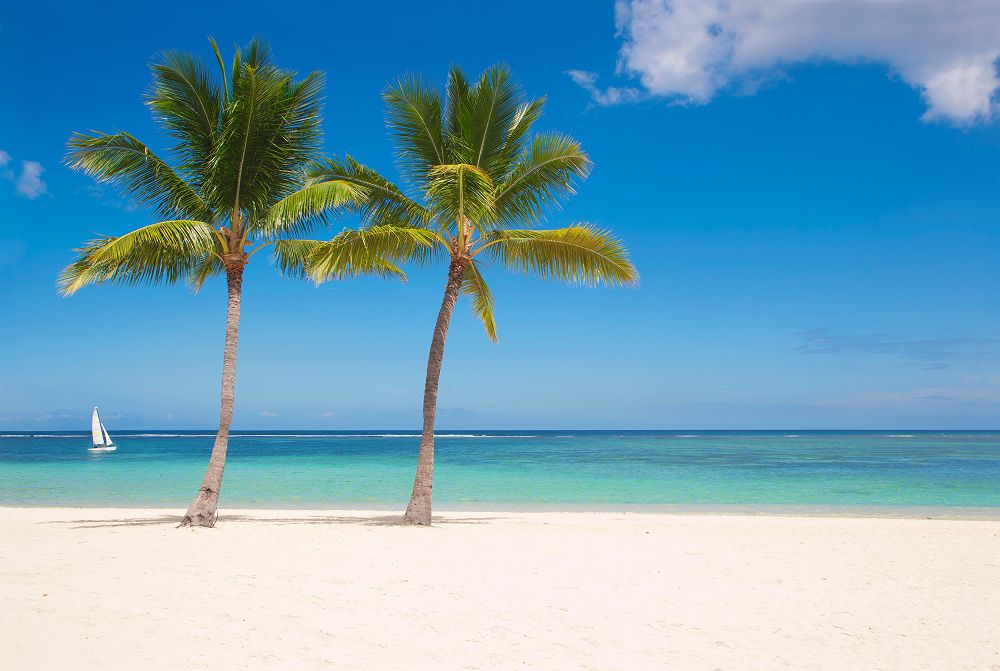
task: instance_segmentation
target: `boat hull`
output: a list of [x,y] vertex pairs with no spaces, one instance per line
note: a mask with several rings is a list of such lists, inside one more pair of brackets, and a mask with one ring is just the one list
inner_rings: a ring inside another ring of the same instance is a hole
[[88,451],[97,452],[108,452],[116,450],[116,446],[113,445],[109,446],[99,446],[88,448]]

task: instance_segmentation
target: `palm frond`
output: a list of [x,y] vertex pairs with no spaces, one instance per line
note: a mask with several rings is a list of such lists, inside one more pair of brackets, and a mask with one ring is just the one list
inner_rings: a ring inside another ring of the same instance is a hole
[[475,226],[482,220],[491,216],[494,186],[487,173],[477,167],[467,164],[438,165],[430,171],[427,193],[431,213],[437,221],[453,223],[468,222]]
[[313,164],[309,169],[307,183],[311,185],[326,182],[343,182],[363,190],[364,196],[355,206],[367,223],[391,224],[413,227],[426,227],[429,223],[429,214],[426,209],[406,196],[400,189],[374,170],[360,163],[348,154],[342,158],[329,158]]
[[272,66],[262,43],[252,43],[251,48],[244,51],[237,80],[233,81],[233,97],[224,114],[220,142],[206,190],[213,202],[226,203],[249,214],[250,219],[258,218],[277,201],[301,187],[303,166],[317,154],[320,140],[321,96],[323,84],[323,75],[315,71],[296,83],[292,74]]
[[470,88],[468,80],[458,66],[452,66],[449,72],[446,88],[445,111],[445,123],[444,132],[446,144],[462,140],[462,114],[467,108],[466,101],[470,93]]
[[203,199],[162,160],[137,139],[128,133],[121,132],[113,135],[103,134],[90,135],[79,133],[73,134],[68,143],[67,163],[71,168],[79,170],[99,181],[116,185],[136,204],[152,208],[163,216],[180,217],[213,221],[213,212]]
[[309,185],[287,196],[270,207],[260,219],[252,222],[253,229],[268,237],[286,234],[299,234],[309,231],[316,223],[327,223],[336,214],[351,208],[356,208],[365,200],[365,191],[360,187],[347,181],[328,181]]
[[509,269],[538,275],[543,278],[590,285],[600,284],[617,285],[632,284],[638,282],[638,274],[621,242],[610,233],[589,225],[576,225],[556,230],[497,230],[485,237],[485,242],[475,253],[487,253]]
[[[466,163],[476,166],[497,180],[507,173],[504,151],[507,134],[520,109],[524,97],[521,87],[511,79],[509,69],[500,63],[487,69],[471,91],[460,101],[462,108],[458,114],[460,120],[461,152],[452,157],[453,163]],[[448,109],[448,116],[453,115],[452,111]]]
[[231,77],[234,100],[237,96],[237,88],[242,85],[242,75],[246,72],[251,72],[263,68],[271,68],[271,52],[268,44],[261,36],[254,36],[246,46],[241,49],[237,46],[235,50]]
[[487,334],[492,342],[498,341],[494,313],[494,300],[491,292],[484,279],[481,266],[477,261],[474,261],[465,268],[462,289],[462,293],[471,297],[474,315],[483,322]]
[[211,78],[204,64],[187,53],[167,50],[152,67],[153,85],[146,101],[156,119],[177,141],[173,149],[180,160],[180,169],[188,178],[196,189],[200,187],[210,166],[217,139],[217,133],[223,101],[223,91]]
[[427,228],[407,227],[395,225],[378,225],[360,229],[345,229],[330,241],[333,245],[341,247],[351,254],[366,254],[378,256],[396,263],[414,262],[420,264],[428,263],[439,258],[447,244],[437,232]]
[[299,279],[311,279],[309,272],[312,257],[321,253],[323,245],[328,244],[329,241],[289,239],[276,241],[272,247],[272,260],[283,276]]
[[61,273],[58,284],[62,295],[71,295],[86,285],[108,283],[132,285],[136,284],[171,283],[201,271],[207,258],[220,252],[221,246],[211,227],[206,222],[187,220],[171,220],[156,223],[117,237],[104,237],[91,241],[78,250],[78,258]]
[[229,101],[229,90],[225,64],[216,40],[211,36],[208,38],[217,62],[222,80],[222,91],[223,97],[222,101],[225,106]]
[[503,148],[496,160],[495,181],[500,182],[505,181],[511,172],[516,166],[518,158],[525,153],[525,140],[528,136],[534,124],[541,116],[547,99],[542,97],[523,104],[519,107],[513,118],[507,131]]
[[387,108],[387,125],[396,141],[398,162],[405,178],[415,185],[422,185],[432,167],[448,163],[442,127],[442,113],[440,100],[437,92],[429,88],[417,77],[407,76],[387,88],[383,95]]
[[498,186],[495,194],[494,211],[497,222],[510,226],[538,221],[563,198],[574,194],[574,181],[586,178],[592,164],[578,142],[567,136],[554,133],[536,135],[528,149],[524,151],[507,178]]
[[214,254],[205,256],[200,263],[186,278],[186,283],[189,288],[196,293],[200,291],[205,282],[212,277],[220,275],[225,272],[225,268],[220,256]]
[[309,278],[318,284],[326,281],[366,275],[393,277],[405,282],[406,276],[396,262],[423,255],[435,242],[432,232],[425,229],[405,229],[389,226],[356,231],[347,229],[328,241],[300,240],[282,240],[274,243],[274,260],[283,274],[294,277]]

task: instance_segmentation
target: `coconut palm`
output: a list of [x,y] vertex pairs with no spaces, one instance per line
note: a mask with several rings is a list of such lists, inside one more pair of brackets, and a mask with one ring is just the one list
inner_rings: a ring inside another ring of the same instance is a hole
[[[182,279],[197,290],[210,276],[226,275],[228,305],[223,363],[220,426],[202,484],[181,525],[214,527],[233,413],[237,347],[244,270],[252,255],[279,239],[303,233],[355,197],[360,190],[344,182],[304,185],[304,168],[319,154],[323,74],[314,71],[303,78],[272,65],[268,46],[257,38],[236,53],[228,74],[217,45],[210,41],[221,73],[213,77],[203,63],[186,53],[166,52],[152,65],[153,84],[147,100],[157,124],[173,138],[176,163],[173,167],[128,132],[75,134],[70,139],[66,163],[102,182],[116,185],[137,205],[151,208],[161,220],[120,236],[102,237],[85,244],[59,278],[60,291],[67,296],[90,284],[170,284]],[[328,274],[334,276],[368,273],[401,275],[394,264],[357,250]]]
[[447,280],[430,347],[423,400],[423,426],[415,481],[404,522],[425,526],[431,523],[435,416],[444,346],[454,308],[460,295],[469,295],[475,315],[481,320],[491,341],[497,338],[493,298],[484,276],[485,265],[490,262],[507,269],[564,281],[618,285],[636,282],[638,276],[622,244],[606,231],[584,223],[554,230],[531,229],[560,199],[573,193],[574,183],[586,177],[591,163],[577,142],[564,134],[531,132],[542,111],[544,99],[527,100],[505,66],[499,65],[486,70],[478,80],[471,84],[457,67],[450,70],[443,107],[439,94],[415,77],[404,78],[384,91],[388,126],[396,141],[398,164],[412,197],[373,170],[350,157],[328,160],[310,170],[310,183],[317,185],[338,183],[359,188],[365,197],[358,209],[365,227],[324,243],[311,243],[294,249],[306,273],[318,281],[337,274],[347,241],[368,246],[393,259],[447,260]]

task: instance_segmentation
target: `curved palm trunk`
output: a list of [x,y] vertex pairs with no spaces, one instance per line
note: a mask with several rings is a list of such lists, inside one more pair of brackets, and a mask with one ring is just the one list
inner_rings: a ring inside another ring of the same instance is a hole
[[217,508],[225,464],[230,426],[232,421],[234,404],[234,394],[243,274],[245,266],[241,263],[227,268],[228,306],[223,364],[220,426],[202,484],[194,500],[181,522],[180,526],[214,527],[218,515]]
[[432,501],[432,486],[434,462],[434,431],[439,381],[446,338],[455,305],[459,296],[467,263],[461,260],[453,260],[450,265],[444,295],[436,324],[428,357],[423,405],[423,427],[417,469],[412,494],[404,516],[404,524],[427,526],[431,525]]

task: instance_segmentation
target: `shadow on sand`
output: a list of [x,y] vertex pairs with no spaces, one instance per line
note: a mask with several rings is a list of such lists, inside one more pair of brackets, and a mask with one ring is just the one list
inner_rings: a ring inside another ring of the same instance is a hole
[[[257,522],[279,525],[302,524],[316,525],[335,524],[370,526],[402,526],[402,515],[378,516],[343,516],[323,515],[296,517],[266,517],[242,514],[226,514],[219,517],[217,524],[221,525]],[[165,514],[154,517],[113,519],[54,520],[42,522],[46,524],[73,525],[73,529],[169,525],[177,526],[182,519],[182,515]],[[445,526],[457,524],[480,524],[506,518],[498,517],[449,517],[433,516],[433,526]]]

